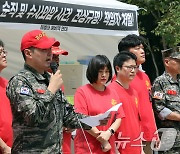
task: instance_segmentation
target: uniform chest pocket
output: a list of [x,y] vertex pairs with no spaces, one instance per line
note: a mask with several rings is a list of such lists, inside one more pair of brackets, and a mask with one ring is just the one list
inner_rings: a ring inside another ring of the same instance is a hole
[[42,84],[35,84],[34,86],[33,84],[33,89],[35,97],[40,98],[44,98],[44,94],[46,93],[46,89],[47,89],[46,85]]
[[170,102],[172,101],[175,102],[180,101],[180,93],[178,88],[177,85],[173,84],[175,85],[167,86],[164,91],[165,93],[166,99],[169,101],[167,102],[171,101]]
[[180,97],[176,95],[176,96],[171,95],[167,95],[166,97],[167,105],[168,108],[173,111],[180,111],[180,107],[179,102],[180,104]]

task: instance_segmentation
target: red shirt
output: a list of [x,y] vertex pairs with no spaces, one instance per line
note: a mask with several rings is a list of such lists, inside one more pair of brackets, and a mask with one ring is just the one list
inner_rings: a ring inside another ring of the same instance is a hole
[[1,77],[0,78],[0,136],[3,141],[9,146],[12,147],[13,138],[12,121],[12,115],[11,108],[9,100],[6,95],[6,88],[8,81],[5,79]]
[[[74,99],[76,112],[79,112],[84,114],[93,116],[98,114],[103,113],[109,109],[113,106],[119,103],[117,100],[119,98],[117,94],[114,90],[110,90],[110,88],[106,87],[105,91],[97,91],[89,84],[86,85],[81,87],[77,89]],[[76,133],[75,140],[74,139],[75,149],[75,153],[78,154],[86,153],[90,153],[84,136],[81,130],[79,128]],[[101,149],[101,145],[99,141],[95,139],[95,138],[85,131],[85,134],[93,154],[104,154]],[[124,113],[122,109],[122,107],[120,107],[118,112],[116,113],[118,114],[112,113],[111,117],[106,126],[97,126],[98,130],[106,131],[111,125],[114,121],[116,114],[116,118],[120,118],[124,117]],[[114,145],[115,139],[112,135],[109,141],[112,147],[110,151],[106,152],[106,154],[114,154],[115,152],[115,143]]]
[[119,95],[119,102],[121,102],[125,114],[125,118],[122,119],[121,124],[118,130],[115,135],[116,137],[116,145],[118,149],[121,154],[133,154],[140,154],[141,152],[141,139],[139,139],[140,135],[140,125],[138,107],[139,103],[138,98],[138,96],[135,90],[130,87],[128,88],[130,89],[125,89],[115,81],[114,81],[108,86],[112,89],[116,90],[116,91]]
[[144,134],[143,138],[147,141],[152,141],[152,138],[157,136],[154,134],[157,129],[155,121],[154,114],[152,107],[152,102],[151,104],[150,98],[151,84],[149,78],[146,73],[143,72],[139,70],[137,73],[137,74],[130,84],[132,88],[133,88],[137,91],[139,99],[139,108],[141,120],[141,127],[142,131]]
[[71,154],[71,134],[72,133],[63,131],[63,141],[62,148],[63,154]]
[[[146,141],[152,141],[153,137],[157,138],[157,135],[154,135],[157,129],[155,120],[154,115],[153,109],[152,108],[152,104],[150,100],[151,83],[150,82],[149,78],[146,73],[143,72],[139,70],[136,75],[135,77],[130,84],[130,86],[136,90],[138,94],[139,100],[139,109],[141,121],[141,127],[143,135],[143,139]],[[114,76],[112,80],[116,80],[116,76]]]

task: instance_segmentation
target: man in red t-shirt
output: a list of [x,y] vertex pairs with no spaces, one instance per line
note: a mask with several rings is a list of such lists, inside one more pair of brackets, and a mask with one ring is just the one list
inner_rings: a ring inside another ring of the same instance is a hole
[[[1,77],[0,78],[0,154],[3,153],[3,154],[7,153],[11,153],[11,149],[13,140],[12,120],[12,114],[9,100],[6,95],[6,88],[8,81],[5,79]],[[7,60],[6,62],[7,51],[4,50],[4,44],[0,39],[0,72],[5,68],[7,67]]]
[[116,90],[119,95],[119,102],[121,102],[125,114],[125,118],[123,118],[120,126],[116,134],[115,133],[116,139],[116,147],[120,154],[133,154],[141,154],[142,150],[142,146],[141,143],[142,141],[140,137],[140,131],[141,133],[140,126],[139,112],[138,105],[139,107],[138,95],[135,90],[131,87],[130,83],[134,78],[136,74],[137,66],[136,61],[136,57],[134,54],[127,51],[123,51],[115,56],[114,59],[113,64],[115,72],[117,79],[108,86],[112,89]]
[[[143,145],[147,145],[143,147],[146,154],[152,154],[151,143],[152,140],[157,140],[155,147],[158,147],[159,143],[158,136],[154,133],[158,130],[157,129],[155,121],[154,114],[152,107],[151,96],[151,84],[149,78],[145,72],[139,69],[138,69],[135,77],[130,84],[131,87],[137,91],[139,99],[139,110],[141,122],[141,133],[143,141]],[[119,42],[118,47],[119,53],[124,50],[127,50],[133,53],[137,56],[137,65],[139,66],[145,62],[145,55],[142,37],[138,36],[134,34],[130,34],[132,35],[128,35]],[[116,77],[114,76],[113,81]]]

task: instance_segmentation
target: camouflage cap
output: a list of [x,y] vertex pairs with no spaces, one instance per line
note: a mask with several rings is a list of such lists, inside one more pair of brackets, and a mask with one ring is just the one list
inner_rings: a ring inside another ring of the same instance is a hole
[[161,50],[163,58],[169,57],[173,58],[180,59],[180,46],[178,46],[176,47],[163,50]]

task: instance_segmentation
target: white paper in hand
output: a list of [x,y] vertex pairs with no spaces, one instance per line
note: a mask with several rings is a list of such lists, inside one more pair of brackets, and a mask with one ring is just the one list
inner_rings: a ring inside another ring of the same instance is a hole
[[100,120],[102,120],[108,117],[111,111],[117,111],[122,104],[123,103],[120,103],[114,106],[108,110],[103,114],[102,114],[95,116],[90,116],[79,120],[81,121],[81,122],[86,124],[92,127],[99,126],[100,124]]

